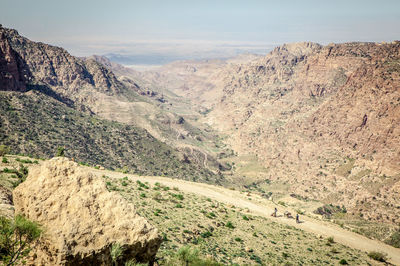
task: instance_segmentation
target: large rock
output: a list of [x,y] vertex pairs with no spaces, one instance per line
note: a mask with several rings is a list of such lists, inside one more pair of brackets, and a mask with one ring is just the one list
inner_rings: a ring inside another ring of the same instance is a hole
[[22,213],[30,219],[39,222],[46,231],[34,248],[32,254],[35,254],[32,261],[36,265],[111,265],[110,248],[112,244],[119,243],[124,249],[122,260],[135,259],[140,262],[152,261],[161,243],[158,231],[143,218],[136,214],[134,206],[126,201],[117,192],[109,192],[101,178],[97,177],[80,167],[75,163],[65,158],[53,158],[43,164],[40,168],[32,169],[25,182],[16,188],[13,193],[16,213]]

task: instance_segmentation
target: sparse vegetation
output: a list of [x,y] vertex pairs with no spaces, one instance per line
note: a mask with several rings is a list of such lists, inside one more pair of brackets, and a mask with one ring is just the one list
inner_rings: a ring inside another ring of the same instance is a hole
[[[0,91],[0,115],[4,126],[0,126],[0,156],[9,152],[10,147],[15,154],[24,153],[46,158],[61,156],[67,152],[69,157],[73,158],[78,162],[85,162],[85,164],[93,166],[100,165],[110,169],[122,168],[126,172],[150,175],[171,176],[189,180],[195,177],[202,177],[198,181],[216,182],[218,177],[202,165],[191,163],[185,163],[180,160],[178,151],[151,136],[146,130],[137,127],[103,119],[77,111],[36,90],[31,94],[17,94]],[[75,132],[82,132],[76,135]],[[101,138],[101,143],[97,142]]]
[[30,248],[31,243],[40,237],[42,230],[38,224],[27,219],[21,215],[17,215],[13,220],[8,219],[4,217],[0,217],[0,259],[5,265],[9,265],[24,264],[24,258],[29,254]]
[[111,247],[110,254],[112,261],[113,265],[115,265],[116,266],[118,261],[122,256],[124,250],[119,243],[114,243]]
[[368,256],[373,259],[377,261],[384,262],[386,262],[387,258],[387,255],[384,253],[376,251],[372,251],[368,253]]
[[384,242],[386,243],[393,246],[397,248],[400,248],[400,229],[398,229],[398,230],[392,233],[391,236]]
[[0,145],[0,156],[3,156],[9,153],[10,152],[10,148],[8,146],[4,145]]

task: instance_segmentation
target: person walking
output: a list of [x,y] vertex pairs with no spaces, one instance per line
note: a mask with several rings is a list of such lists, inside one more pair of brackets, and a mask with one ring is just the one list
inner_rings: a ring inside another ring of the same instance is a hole
[[299,216],[299,214],[296,214],[296,223],[300,223]]

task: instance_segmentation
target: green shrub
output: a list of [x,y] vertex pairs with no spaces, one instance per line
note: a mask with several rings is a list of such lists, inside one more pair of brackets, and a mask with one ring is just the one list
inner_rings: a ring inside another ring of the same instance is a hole
[[5,157],[2,158],[2,163],[8,163],[8,159]]
[[242,216],[243,220],[249,221],[249,218],[245,215]]
[[42,230],[38,224],[27,219],[20,215],[16,215],[13,221],[4,217],[0,217],[0,260],[6,265],[23,264],[23,258],[27,256],[30,251],[30,244],[35,240],[39,238],[42,232]]
[[327,243],[331,244],[335,243],[334,238],[332,237],[328,237],[327,239]]
[[368,253],[368,256],[373,259],[377,261],[384,262],[386,262],[387,259],[387,255],[378,251],[372,251]]
[[178,194],[170,193],[171,196],[179,200],[183,200],[184,198],[185,197],[181,194]]
[[242,239],[240,237],[236,237],[234,240],[238,242],[242,242]]
[[148,189],[150,188],[145,184],[143,183],[139,180],[136,181],[136,182],[139,186],[139,188],[143,188]]
[[117,261],[122,257],[124,250],[124,248],[118,243],[114,243],[111,247],[110,254],[112,261],[113,265],[117,265]]
[[60,146],[59,148],[58,146],[55,156],[58,157],[64,157],[65,153],[65,148]]
[[215,218],[216,216],[217,215],[213,212],[210,212],[208,215],[210,216],[208,217]]
[[0,145],[0,156],[3,156],[9,153],[10,152],[10,148],[8,146],[4,145]]
[[179,203],[174,206],[177,208],[183,208],[182,204]]
[[233,222],[229,221],[224,225],[227,227],[231,229],[234,229],[236,227],[231,223]]
[[212,236],[212,233],[208,231],[204,232],[200,234],[202,236],[200,237],[207,238]]
[[341,259],[339,262],[339,264],[344,265],[348,265],[348,263],[345,259]]

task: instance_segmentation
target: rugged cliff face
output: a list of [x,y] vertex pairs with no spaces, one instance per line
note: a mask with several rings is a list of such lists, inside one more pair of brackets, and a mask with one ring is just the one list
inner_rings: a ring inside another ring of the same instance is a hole
[[27,70],[22,67],[23,62],[21,58],[12,50],[10,42],[4,29],[0,27],[0,89],[3,90],[26,91],[26,84],[28,81],[28,75]]
[[[213,101],[212,110],[205,119],[207,123],[229,135],[228,142],[238,154],[255,154],[268,170],[261,180],[265,178],[291,184],[291,191],[302,196],[322,200],[328,203],[342,202],[356,213],[370,219],[396,223],[400,221],[400,214],[396,206],[396,195],[391,188],[400,181],[400,102],[400,77],[400,42],[382,44],[371,43],[352,43],[321,45],[313,43],[288,44],[278,47],[265,57],[248,63],[230,65],[219,70],[212,89],[213,95],[222,94],[218,101]],[[206,99],[208,90],[204,89],[200,98]],[[373,210],[370,206],[380,207]]]
[[[116,78],[112,72],[94,60],[84,60],[71,56],[68,52],[61,48],[41,43],[31,41],[19,35],[16,30],[4,28],[0,27],[0,60],[2,60],[2,67],[6,66],[8,67],[1,71],[3,77],[9,77],[12,86],[7,86],[5,82],[2,89],[12,90],[22,90],[26,88],[26,85],[39,85],[46,86],[65,96],[72,98],[80,90],[84,88],[92,88],[108,94],[114,94],[120,92],[122,85]],[[5,60],[8,63],[4,64]]]

